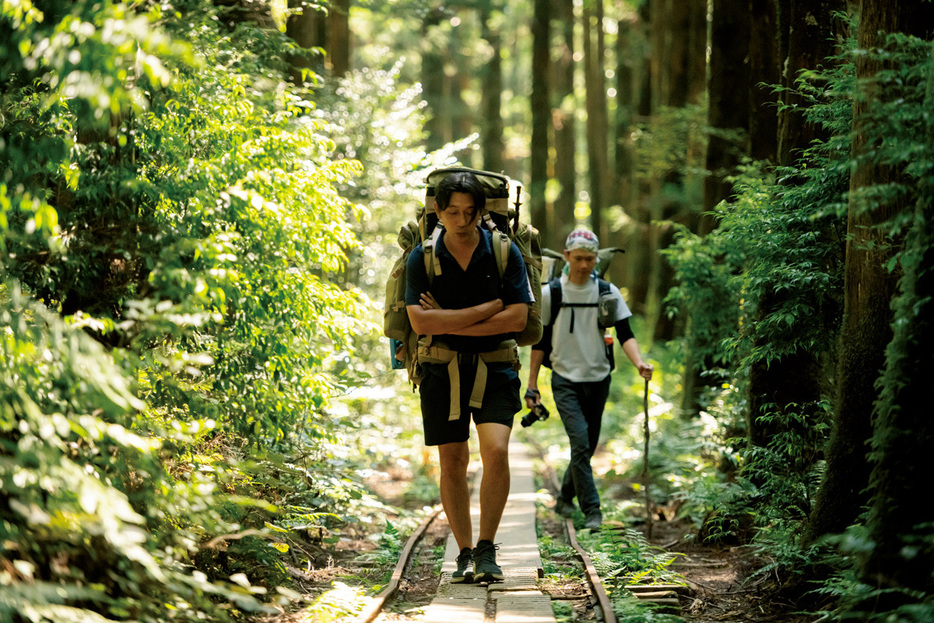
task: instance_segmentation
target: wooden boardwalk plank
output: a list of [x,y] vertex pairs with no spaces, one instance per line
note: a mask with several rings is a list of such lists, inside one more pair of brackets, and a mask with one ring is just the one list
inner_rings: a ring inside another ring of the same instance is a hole
[[[535,525],[535,505],[536,497],[532,461],[524,444],[514,441],[510,444],[510,465],[511,481],[510,494],[496,538],[498,546],[497,563],[503,568],[505,582],[486,585],[449,584],[451,573],[456,569],[455,558],[460,553],[452,534],[448,538],[438,594],[426,611],[425,623],[482,622],[488,599],[492,599],[496,605],[495,623],[555,623],[550,597],[538,591],[537,581],[543,574]],[[471,511],[475,538],[479,531],[479,483],[472,492]]]

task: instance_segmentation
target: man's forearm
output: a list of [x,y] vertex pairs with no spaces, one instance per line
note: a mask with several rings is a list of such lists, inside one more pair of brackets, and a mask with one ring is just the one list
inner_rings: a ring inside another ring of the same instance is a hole
[[525,328],[528,316],[528,305],[523,303],[508,306],[503,310],[474,324],[458,329],[445,331],[446,334],[477,337],[507,333],[520,332]]
[[638,369],[643,362],[637,341],[635,338],[631,338],[622,343],[622,348],[627,357],[637,369]]
[[406,307],[413,330],[420,335],[436,335],[457,333],[462,330],[492,317],[503,312],[503,305],[500,298],[471,307],[460,309],[423,309],[421,305],[410,305]]
[[534,390],[538,390],[537,380],[544,360],[544,351],[540,350],[532,349],[530,353],[529,374],[527,388]]

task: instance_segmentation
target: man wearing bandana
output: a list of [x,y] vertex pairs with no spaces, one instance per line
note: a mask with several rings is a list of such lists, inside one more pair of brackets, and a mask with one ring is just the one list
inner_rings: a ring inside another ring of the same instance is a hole
[[574,498],[584,514],[586,528],[598,529],[603,520],[599,496],[594,482],[591,460],[598,443],[603,412],[609,391],[611,367],[603,326],[613,326],[624,353],[645,380],[651,379],[653,366],[643,361],[629,322],[631,313],[616,286],[603,282],[602,289],[594,272],[599,244],[596,234],[586,229],[574,229],[567,238],[564,251],[566,266],[560,281],[561,296],[556,315],[552,311],[552,285],[546,284],[542,289],[542,316],[545,326],[542,341],[532,349],[526,403],[529,408],[541,403],[537,377],[549,350],[552,370],[552,390],[556,406],[569,438],[571,453],[570,463],[564,475],[555,511],[569,518],[575,511]]

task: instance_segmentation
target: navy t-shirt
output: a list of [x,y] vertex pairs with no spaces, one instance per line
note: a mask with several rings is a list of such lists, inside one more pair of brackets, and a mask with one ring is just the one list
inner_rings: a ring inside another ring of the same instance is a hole
[[[442,309],[462,309],[500,298],[506,306],[518,303],[531,303],[533,299],[521,253],[515,244],[511,242],[509,259],[501,281],[492,247],[492,232],[480,228],[481,238],[465,272],[444,245],[444,232],[440,237],[435,251],[441,266],[441,273],[434,276],[430,286],[426,271],[422,246],[418,244],[409,256],[406,269],[406,305],[417,305],[423,292],[430,292]],[[459,352],[476,353],[494,350],[501,341],[513,338],[514,334],[485,336],[464,336],[452,335],[434,336]]]

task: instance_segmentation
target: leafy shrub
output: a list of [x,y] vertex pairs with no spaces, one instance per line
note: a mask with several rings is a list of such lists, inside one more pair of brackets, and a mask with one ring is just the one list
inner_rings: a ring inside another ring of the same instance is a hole
[[[325,528],[363,496],[337,465],[319,459],[344,424],[327,413],[329,401],[355,379],[349,361],[366,296],[334,283],[357,239],[351,223],[365,213],[336,190],[361,172],[359,162],[332,158],[334,143],[311,113],[314,105],[281,78],[282,59],[291,46],[281,34],[244,21],[232,29],[213,3],[194,0],[152,6],[144,16],[121,4],[81,2],[22,3],[1,17],[0,163],[8,175],[0,187],[0,314],[4,315],[0,390],[3,498],[3,614],[35,621],[101,614],[114,619],[153,621],[236,617],[237,609],[262,609],[255,597],[284,576],[282,558],[302,526]],[[298,444],[312,462],[303,464],[281,453]],[[244,460],[251,443],[264,449]]]

